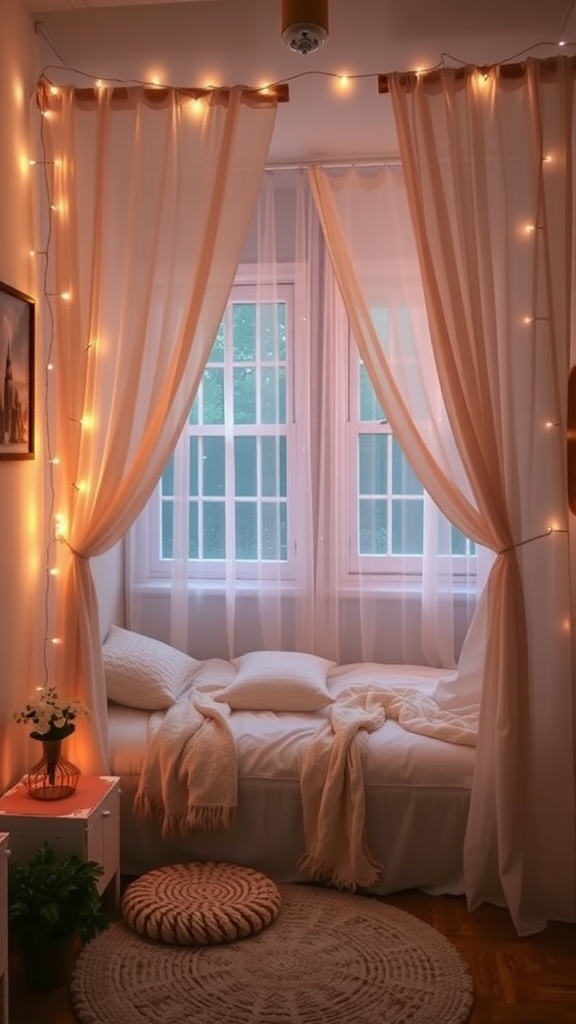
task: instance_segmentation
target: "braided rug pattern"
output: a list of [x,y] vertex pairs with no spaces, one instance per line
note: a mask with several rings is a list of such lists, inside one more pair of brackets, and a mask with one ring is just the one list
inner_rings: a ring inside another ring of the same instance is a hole
[[281,902],[279,888],[266,876],[250,868],[229,864],[207,863],[190,863],[173,865],[150,871],[129,884],[123,896],[121,910],[125,922],[141,935],[164,942],[185,945],[208,944],[228,942],[254,934],[270,924],[279,913]]
[[86,945],[77,960],[71,985],[72,1002],[79,1024],[461,1024],[468,1019],[473,1000],[469,971],[457,952],[437,930],[403,911],[372,898],[304,885],[279,885],[283,908],[272,925],[246,940],[212,946],[184,946],[160,944],[141,937],[120,921]]

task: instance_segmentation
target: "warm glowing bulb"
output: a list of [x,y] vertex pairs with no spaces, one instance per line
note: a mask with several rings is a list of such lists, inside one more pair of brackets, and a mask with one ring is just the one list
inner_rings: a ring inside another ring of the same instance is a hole
[[69,301],[71,298],[71,293],[70,291],[67,291],[60,293],[60,297],[65,301]]
[[59,457],[54,457],[49,460],[51,464],[55,465],[59,465],[60,464],[60,460]]
[[81,417],[80,422],[83,428],[87,430],[91,430],[93,426],[93,417],[87,414]]
[[63,535],[64,527],[63,516],[60,514],[56,514],[54,517],[54,531],[56,538],[61,538]]
[[526,315],[523,319],[523,323],[525,324],[529,324],[533,322],[533,317],[527,316]]
[[105,84],[101,79],[97,79],[95,82],[95,88],[98,90],[105,88]]
[[49,574],[54,577],[58,575],[60,573],[59,572],[58,568],[54,567],[53,567],[49,569]]
[[190,116],[196,117],[200,117],[204,113],[205,107],[202,97],[191,99],[186,108]]
[[59,95],[59,88],[54,85],[51,85],[50,89],[50,93],[55,96]]
[[351,84],[349,76],[346,74],[342,74],[338,76],[337,83],[339,88],[343,91],[348,90]]
[[477,88],[482,89],[486,89],[489,84],[489,76],[488,72],[484,71],[478,71],[474,77],[474,82]]
[[529,224],[525,226],[525,232],[528,234],[533,233],[535,230],[535,225],[533,224]]
[[61,638],[57,637],[51,637],[53,638],[49,638],[49,642],[56,646],[57,645],[61,644],[62,642]]
[[546,154],[543,158],[543,162],[546,163],[550,163],[554,160],[551,154]]

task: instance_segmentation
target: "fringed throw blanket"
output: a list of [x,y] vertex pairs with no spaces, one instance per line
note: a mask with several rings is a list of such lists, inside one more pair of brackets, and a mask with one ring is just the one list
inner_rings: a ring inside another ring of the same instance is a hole
[[197,828],[211,829],[230,826],[237,806],[237,757],[235,740],[227,721],[231,710],[227,704],[215,701],[212,694],[194,687],[185,692],[167,712],[160,727],[152,737],[148,745],[133,809],[137,814],[161,820],[163,837]]
[[306,845],[306,852],[299,864],[300,869],[311,878],[330,882],[339,887],[353,889],[357,886],[370,886],[379,877],[381,866],[368,851],[365,835],[365,795],[362,762],[358,734],[374,731],[386,720],[385,711],[374,692],[357,693],[345,690],[329,708],[330,724],[313,741],[304,760],[300,783]]
[[314,739],[304,759],[300,782],[306,850],[299,864],[300,869],[311,878],[351,890],[374,885],[383,868],[372,855],[367,844],[365,829],[365,793],[362,760],[362,747],[366,734],[375,730],[389,717],[408,730],[457,743],[474,745],[477,728],[477,708],[472,708],[457,715],[440,708],[435,701],[415,688],[396,687],[386,690],[361,690],[353,688],[343,691],[329,709],[330,724]]

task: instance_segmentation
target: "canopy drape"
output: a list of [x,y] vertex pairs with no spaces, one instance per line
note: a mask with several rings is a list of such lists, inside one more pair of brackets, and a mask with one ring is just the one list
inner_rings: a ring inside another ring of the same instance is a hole
[[565,445],[567,384],[570,355],[573,266],[573,125],[574,70],[568,57],[550,61],[530,60],[514,69],[447,69],[429,76],[388,76],[419,259],[434,355],[445,406],[479,514],[475,535],[498,554],[487,587],[486,636],[477,760],[465,849],[466,892],[471,910],[483,901],[507,904],[519,934],[541,930],[549,919],[576,919],[576,879],[574,749],[574,673],[571,661],[569,556]]
[[[377,396],[412,467],[433,501],[426,501],[422,582],[422,640],[431,665],[446,666],[454,665],[454,598],[468,588],[472,608],[483,589],[488,559],[486,551],[478,551],[473,572],[464,564],[459,582],[449,555],[449,519],[469,537],[487,543],[464,466],[459,456],[441,392],[431,344],[402,167],[395,163],[374,169],[349,168],[344,174],[312,166],[309,172],[313,195],[331,258],[357,343]],[[478,658],[466,660],[467,688],[459,687],[457,701],[461,706],[478,701]],[[479,615],[476,630],[480,633],[483,620]],[[439,515],[437,506],[442,508],[446,518]],[[452,674],[445,681],[451,684]]]
[[92,710],[92,729],[84,726],[72,753],[85,771],[105,771],[107,762],[106,703],[97,602],[89,559],[104,552],[122,538],[148,498],[177,439],[200,379],[232,282],[258,190],[275,121],[277,97],[237,87],[198,95],[171,89],[140,88],[81,90],[42,83],[39,90],[45,158],[53,170],[49,182],[49,240],[46,281],[49,361],[54,367],[49,391],[54,527],[50,558],[58,563],[55,604],[53,677],[63,694],[82,698]]

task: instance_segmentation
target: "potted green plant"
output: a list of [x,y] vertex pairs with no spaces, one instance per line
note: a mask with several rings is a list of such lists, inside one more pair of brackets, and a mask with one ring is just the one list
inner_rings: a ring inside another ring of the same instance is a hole
[[45,991],[61,987],[69,980],[78,944],[89,940],[108,926],[97,882],[104,869],[96,861],[84,861],[76,855],[59,858],[51,845],[44,841],[27,862],[10,862],[8,872],[8,917],[10,938],[21,953],[25,980],[29,988]]

